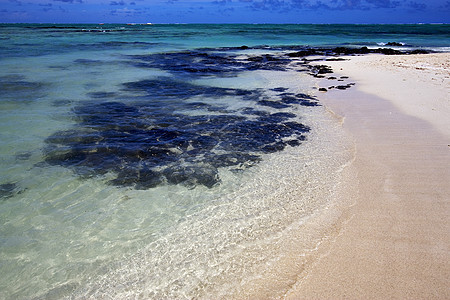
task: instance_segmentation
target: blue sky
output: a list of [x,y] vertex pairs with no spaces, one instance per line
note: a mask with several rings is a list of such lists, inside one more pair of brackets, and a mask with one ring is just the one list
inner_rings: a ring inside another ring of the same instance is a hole
[[0,22],[38,22],[61,23],[162,23],[450,23],[450,0],[297,0],[0,0]]

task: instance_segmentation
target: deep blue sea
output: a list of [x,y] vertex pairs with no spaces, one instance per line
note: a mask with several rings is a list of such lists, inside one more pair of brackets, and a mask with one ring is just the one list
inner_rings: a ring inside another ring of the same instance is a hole
[[297,281],[305,256],[316,249],[326,234],[326,224],[303,230],[321,212],[333,206],[333,194],[343,168],[352,158],[352,143],[343,135],[339,123],[316,96],[317,80],[314,69],[301,57],[289,54],[313,47],[330,48],[389,47],[400,50],[450,51],[450,25],[261,25],[17,24],[0,24],[0,274],[0,299],[141,298],[145,299],[240,298],[251,295],[263,295],[274,298],[280,297]]

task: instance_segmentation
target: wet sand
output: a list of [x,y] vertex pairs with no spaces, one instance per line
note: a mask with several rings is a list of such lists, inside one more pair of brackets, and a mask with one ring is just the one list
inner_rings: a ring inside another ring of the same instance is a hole
[[[333,89],[319,95],[323,103],[342,120],[342,127],[355,142],[355,160],[344,172],[338,196],[342,204],[342,215],[333,237],[319,247],[312,262],[298,276],[298,281],[285,296],[290,299],[450,299],[450,182],[450,54],[441,54],[400,56],[383,56],[375,55],[352,57],[347,61],[326,62],[336,73],[328,76],[349,76],[348,82],[356,82],[355,86],[344,91]],[[318,87],[325,87],[342,83],[335,80],[323,79]]]

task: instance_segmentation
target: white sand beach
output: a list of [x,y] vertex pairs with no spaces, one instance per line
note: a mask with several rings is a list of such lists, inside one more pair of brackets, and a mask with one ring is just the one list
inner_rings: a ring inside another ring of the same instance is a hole
[[[331,111],[342,118],[343,128],[354,141],[356,154],[354,162],[344,171],[341,188],[337,196],[345,203],[340,223],[336,228],[335,236],[320,246],[311,263],[298,276],[299,280],[286,295],[286,299],[450,299],[450,173],[450,53],[439,54],[388,56],[375,55],[351,57],[347,60],[326,62],[336,73],[329,76],[349,76],[348,82],[356,82],[355,86],[344,91],[332,89],[325,93],[318,93],[321,100]],[[341,84],[335,80],[323,79],[318,87],[325,87]]]

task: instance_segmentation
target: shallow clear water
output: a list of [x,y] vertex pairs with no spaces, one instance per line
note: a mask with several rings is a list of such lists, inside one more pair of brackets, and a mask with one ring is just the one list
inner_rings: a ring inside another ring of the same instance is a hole
[[[350,145],[342,135],[337,124],[313,95],[315,82],[300,60],[287,59],[283,54],[290,49],[279,45],[375,45],[382,42],[398,41],[412,46],[444,49],[448,46],[448,25],[364,27],[303,25],[166,25],[144,26],[110,25],[22,25],[0,25],[0,139],[0,271],[8,276],[0,276],[0,297],[8,299],[28,298],[101,297],[203,298],[213,294],[222,297],[239,294],[264,274],[271,274],[284,254],[282,246],[299,236],[295,229],[329,204],[341,170],[351,157]],[[305,238],[305,246],[295,250],[298,255],[315,247],[322,237],[318,234]],[[270,292],[276,297],[282,294],[287,283]],[[271,47],[239,48],[243,45]]]

